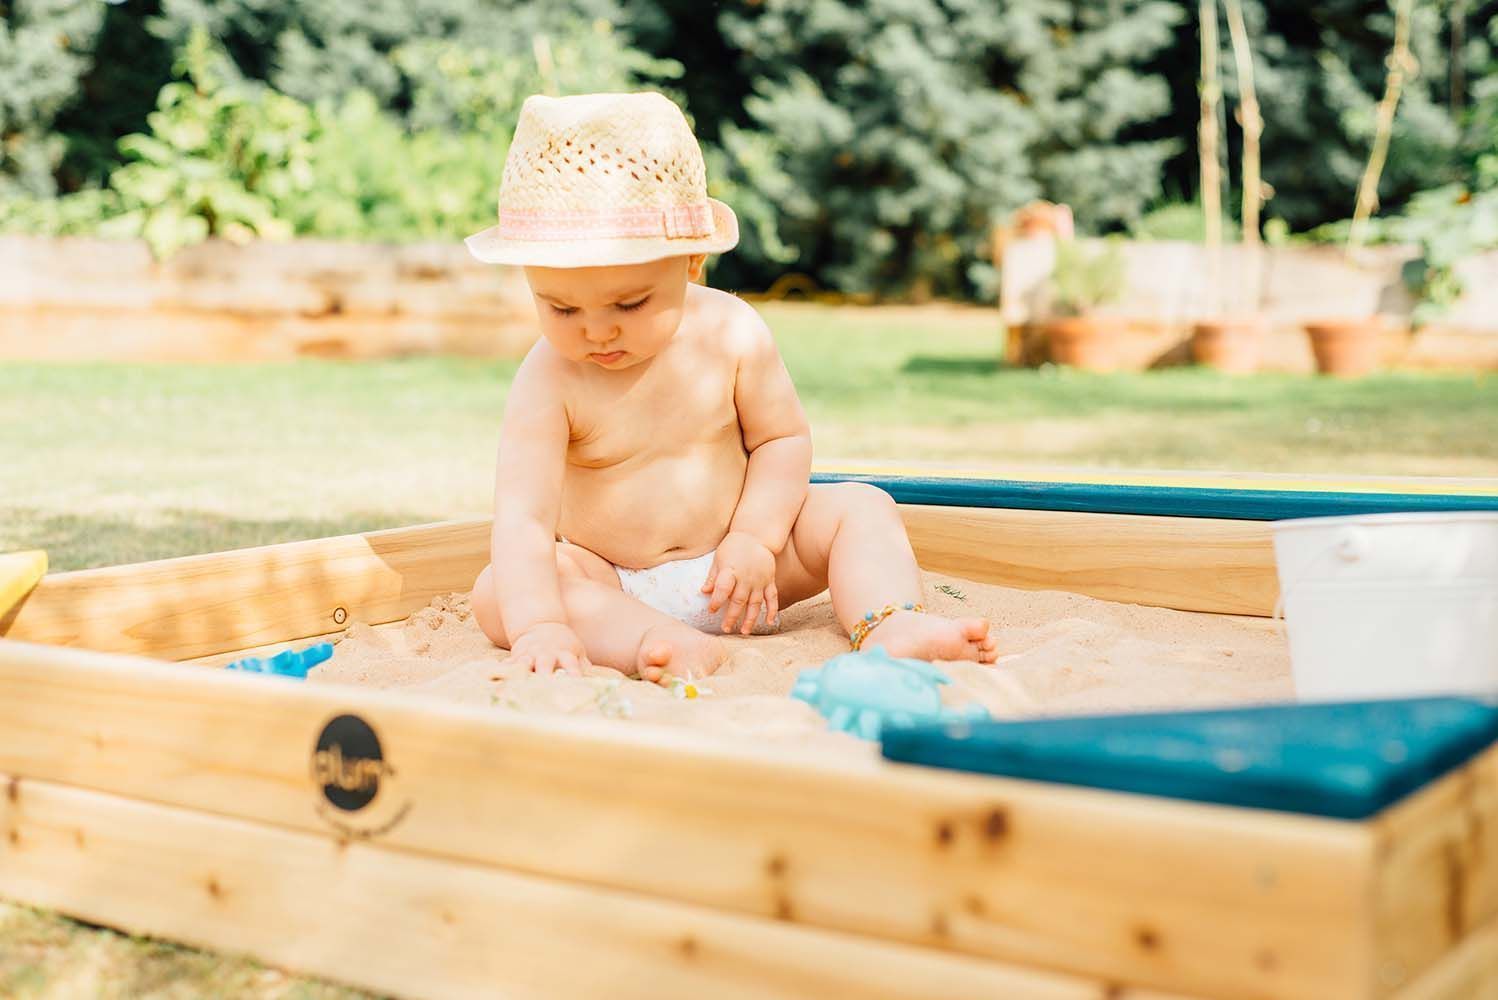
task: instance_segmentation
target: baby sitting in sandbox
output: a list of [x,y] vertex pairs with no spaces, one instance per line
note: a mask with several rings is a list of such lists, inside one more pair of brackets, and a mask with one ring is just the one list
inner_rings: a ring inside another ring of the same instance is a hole
[[709,254],[729,251],[739,238],[731,209],[707,196],[702,154],[680,109],[658,93],[529,98],[523,107],[501,182],[498,225],[467,239],[468,248],[482,261],[524,266],[544,334],[516,374],[506,407],[497,467],[492,561],[473,586],[471,610],[486,636],[536,673],[579,672],[596,663],[653,681],[714,673],[728,655],[719,634],[775,631],[781,609],[829,590],[835,616],[856,650],[866,639],[901,657],[994,663],[997,645],[984,618],[933,615],[923,605],[919,570],[893,500],[879,490],[858,484],[808,486],[812,448],[808,422],[769,331],[754,309],[734,296],[696,284]]

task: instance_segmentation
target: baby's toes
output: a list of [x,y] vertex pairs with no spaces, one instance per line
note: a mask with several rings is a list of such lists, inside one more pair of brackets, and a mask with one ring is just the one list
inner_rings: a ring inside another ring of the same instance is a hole
[[674,651],[671,643],[665,639],[647,640],[640,645],[637,666],[637,673],[642,679],[653,683],[660,681],[671,661]]
[[990,625],[986,619],[980,618],[965,618],[958,621],[964,640],[974,644],[981,644],[989,637]]

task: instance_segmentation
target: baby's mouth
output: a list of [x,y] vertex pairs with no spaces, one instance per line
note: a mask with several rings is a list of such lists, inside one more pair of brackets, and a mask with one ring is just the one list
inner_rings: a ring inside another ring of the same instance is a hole
[[600,353],[590,353],[589,358],[597,363],[606,365],[614,363],[620,360],[625,356],[626,352],[622,350],[617,350],[612,352]]

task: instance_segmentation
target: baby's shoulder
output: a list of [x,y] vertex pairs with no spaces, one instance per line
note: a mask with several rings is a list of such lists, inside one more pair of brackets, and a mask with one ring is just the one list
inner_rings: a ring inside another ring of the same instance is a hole
[[564,391],[575,379],[573,367],[544,338],[537,341],[527,352],[517,369],[511,385],[511,394],[519,391],[528,396],[559,398],[565,397]]
[[755,353],[773,346],[773,337],[762,316],[747,302],[733,294],[705,286],[693,285],[689,289],[694,326],[715,344],[738,356]]

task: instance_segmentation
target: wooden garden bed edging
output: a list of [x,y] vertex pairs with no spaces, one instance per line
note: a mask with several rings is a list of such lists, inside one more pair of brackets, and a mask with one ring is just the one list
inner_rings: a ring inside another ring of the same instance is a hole
[[0,360],[273,361],[302,357],[372,358],[435,353],[521,357],[539,335],[532,300],[520,269],[481,264],[458,242],[391,245],[322,240],[254,241],[242,246],[216,239],[187,248],[165,261],[156,261],[143,241],[0,235]]

